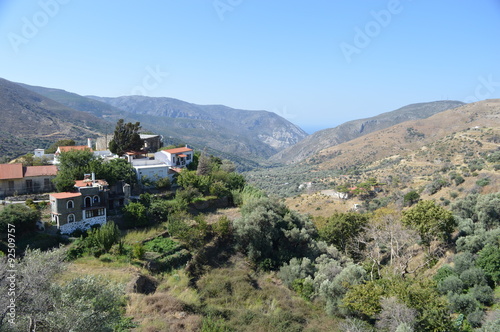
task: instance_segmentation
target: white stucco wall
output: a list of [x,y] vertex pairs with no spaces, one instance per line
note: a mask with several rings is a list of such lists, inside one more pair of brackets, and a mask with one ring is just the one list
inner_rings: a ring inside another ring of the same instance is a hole
[[75,231],[79,229],[83,231],[90,229],[92,225],[102,225],[106,223],[106,216],[97,216],[99,217],[88,218],[84,220],[77,222],[68,223],[61,226],[60,227],[61,234],[70,234]]

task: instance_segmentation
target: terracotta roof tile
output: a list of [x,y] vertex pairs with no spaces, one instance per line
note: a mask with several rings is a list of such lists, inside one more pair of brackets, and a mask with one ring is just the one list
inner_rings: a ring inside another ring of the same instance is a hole
[[182,148],[178,148],[162,150],[163,151],[171,154],[175,154],[180,153],[193,151],[192,149],[185,147],[180,147]]
[[57,199],[62,199],[78,197],[82,195],[81,193],[74,193],[66,192],[63,192],[59,193],[55,193],[49,195]]
[[57,175],[58,170],[56,165],[46,165],[44,166],[26,166],[24,175],[25,177],[44,176],[53,176]]
[[18,163],[14,164],[0,164],[0,180],[14,179],[18,179],[23,178],[23,167],[21,163]]
[[[90,185],[88,186],[92,186],[92,180],[76,180],[75,183],[75,187],[86,187],[88,183]],[[107,181],[103,180],[96,180],[96,184],[97,183],[104,186],[108,185]]]
[[58,149],[61,153],[64,152],[66,152],[74,150],[89,150],[92,152],[94,151],[86,145],[82,145],[80,146],[59,146]]

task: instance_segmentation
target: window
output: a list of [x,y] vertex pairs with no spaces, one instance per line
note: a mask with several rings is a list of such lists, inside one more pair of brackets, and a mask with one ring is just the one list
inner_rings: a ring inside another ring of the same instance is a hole
[[69,200],[68,202],[67,200],[67,209],[73,209],[74,207],[74,202],[73,200]]
[[8,181],[8,188],[10,191],[14,190],[14,181]]
[[75,220],[75,215],[73,214],[69,214],[67,218],[68,223],[74,222]]
[[99,216],[101,216],[105,215],[105,209],[104,209],[100,208],[102,209],[90,210],[86,210],[85,213],[85,217],[87,218],[91,218]]
[[44,178],[44,186],[45,188],[49,188],[50,186],[50,179],[48,178]]
[[27,190],[32,190],[33,188],[33,182],[30,178],[30,180],[26,180],[26,186]]
[[92,200],[90,196],[86,196],[88,197],[85,197],[85,202],[84,206],[87,207],[93,206],[92,205]]
[[95,195],[93,198],[93,203],[95,204],[100,202],[100,200],[99,196]]
[[186,160],[191,160],[191,154],[187,154],[186,156]]

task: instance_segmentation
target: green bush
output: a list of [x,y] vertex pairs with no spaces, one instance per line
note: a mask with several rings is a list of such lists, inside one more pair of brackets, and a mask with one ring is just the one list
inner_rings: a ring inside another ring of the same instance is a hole
[[476,300],[482,304],[489,306],[493,304],[494,298],[494,294],[493,289],[486,285],[477,285],[472,288],[469,291]]
[[123,208],[124,214],[124,219],[126,223],[127,227],[142,227],[148,225],[149,221],[147,215],[147,208],[143,204],[136,202],[131,202]]
[[11,204],[5,206],[0,212],[0,233],[7,234],[8,224],[14,225],[16,237],[28,232],[34,231],[36,223],[40,219],[41,215],[39,211],[26,206],[21,204]]
[[112,220],[99,228],[88,230],[85,238],[82,237],[76,240],[71,246],[67,255],[68,259],[74,259],[82,256],[87,253],[98,257],[105,253],[109,252],[112,246],[119,241],[121,234],[117,225],[116,226]]
[[132,257],[139,260],[143,258],[145,253],[145,251],[144,246],[140,243],[134,243],[132,247]]
[[476,310],[472,312],[467,315],[467,320],[470,324],[472,327],[476,328],[481,326],[483,320],[484,314],[484,312],[480,309],[476,309]]
[[490,179],[488,178],[484,178],[480,179],[476,181],[476,185],[483,187],[490,184]]
[[463,282],[465,288],[469,288],[474,286],[477,285],[485,285],[486,283],[486,277],[484,272],[481,268],[473,267],[467,270],[466,270],[460,274],[460,278]]
[[440,283],[439,282],[437,287],[440,293],[442,294],[446,294],[449,292],[460,294],[462,292],[464,284],[460,278],[455,275],[451,275],[443,279]]
[[456,254],[454,258],[454,269],[455,273],[459,275],[463,272],[473,267],[474,267],[474,257],[472,253],[468,252],[463,252]]
[[144,242],[144,247],[145,251],[150,251],[168,255],[173,253],[179,249],[179,243],[175,241],[170,238],[164,237],[158,237],[156,238],[145,243]]
[[269,260],[273,269],[278,267],[294,257],[305,257],[312,255],[312,251],[316,250],[313,244],[313,240],[316,235],[316,230],[313,224],[308,218],[288,209],[283,203],[264,198],[265,199],[251,200],[243,205],[241,209],[242,217],[233,222],[236,239],[238,249],[245,253],[254,262],[259,264],[264,261]]
[[443,280],[450,276],[455,275],[453,276],[458,276],[456,272],[454,270],[450,265],[443,265],[436,273],[433,278],[437,283],[439,283]]
[[467,315],[475,311],[479,308],[479,304],[475,298],[470,294],[458,294],[450,293],[448,296],[448,301],[449,299],[451,309],[455,312],[462,313],[465,315]]
[[488,244],[479,252],[477,260],[476,265],[481,268],[485,273],[497,286],[500,282],[500,248],[498,245]]

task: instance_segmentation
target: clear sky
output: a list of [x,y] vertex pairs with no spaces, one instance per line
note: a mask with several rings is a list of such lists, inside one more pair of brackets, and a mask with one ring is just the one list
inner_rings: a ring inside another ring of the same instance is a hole
[[234,108],[274,111],[310,132],[335,126],[349,120],[372,116],[413,103],[448,99],[470,101],[500,97],[500,0],[285,0],[155,0],[143,1],[121,0],[48,0],[26,1],[0,0],[0,77],[17,82],[63,89],[83,95],[114,96],[137,94],[171,97],[199,104],[223,104]]

